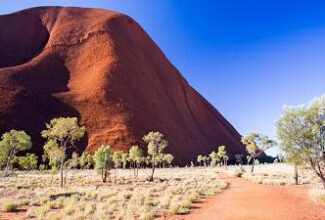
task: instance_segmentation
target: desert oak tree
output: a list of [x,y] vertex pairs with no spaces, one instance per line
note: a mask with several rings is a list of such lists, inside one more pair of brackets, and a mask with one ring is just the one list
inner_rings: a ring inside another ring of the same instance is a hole
[[24,131],[10,130],[10,131],[3,134],[1,138],[0,144],[1,158],[0,158],[5,165],[5,175],[7,175],[10,170],[12,161],[16,153],[30,149],[32,145],[31,137]]
[[149,177],[149,181],[153,181],[155,169],[157,164],[157,156],[162,153],[167,146],[168,144],[167,140],[164,139],[164,135],[162,133],[158,132],[149,132],[148,134],[143,137],[143,139],[147,144],[147,150],[150,162],[152,166],[152,168],[151,173]]
[[113,153],[111,147],[108,145],[102,145],[101,147],[97,149],[94,155],[95,167],[96,170],[101,173],[103,183],[105,181],[106,183],[109,170],[112,168],[112,157]]
[[268,136],[259,133],[253,132],[252,132],[247,135],[241,138],[242,143],[246,146],[247,153],[248,152],[252,159],[252,163],[251,172],[252,174],[254,170],[255,161],[256,157],[260,156],[265,150],[274,146],[275,144],[275,142],[267,137]]
[[[75,147],[75,143],[83,137],[85,132],[85,126],[78,126],[78,119],[74,117],[69,117],[65,118],[61,117],[59,118],[55,118],[51,120],[49,124],[46,124],[46,129],[41,132],[43,138],[48,139],[43,149],[49,154],[54,154],[50,151],[55,151],[56,157],[55,159],[59,162],[60,170],[60,186],[63,187],[64,185],[64,162],[66,158],[66,152],[68,148]],[[55,155],[49,155],[53,157]]]

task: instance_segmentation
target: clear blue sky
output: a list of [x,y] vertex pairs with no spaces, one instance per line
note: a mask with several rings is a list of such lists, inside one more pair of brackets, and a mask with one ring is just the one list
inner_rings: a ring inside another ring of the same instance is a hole
[[[33,6],[50,5],[59,5],[104,8],[120,11],[134,18],[143,27],[190,83],[196,89],[205,97],[243,134],[252,131],[258,131],[274,137],[274,122],[281,113],[283,104],[301,104],[325,92],[325,1],[303,1],[267,0],[263,1],[203,0],[95,0],[88,1],[76,0],[44,0],[40,1],[32,0],[13,0],[7,1],[1,0],[0,5],[0,14],[4,14]],[[268,152],[274,154],[275,150]]]

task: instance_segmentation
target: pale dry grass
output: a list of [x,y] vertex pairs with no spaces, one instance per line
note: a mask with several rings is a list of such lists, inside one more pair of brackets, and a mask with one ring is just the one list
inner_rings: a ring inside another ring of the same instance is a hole
[[[192,204],[196,202],[202,197],[215,195],[228,185],[218,178],[218,174],[215,168],[171,168],[156,170],[155,179],[153,183],[146,180],[150,171],[145,169],[139,170],[139,176],[135,178],[132,170],[112,170],[107,183],[103,184],[99,176],[95,171],[89,170],[79,170],[69,171],[64,189],[59,188],[59,177],[45,172],[18,172],[16,176],[3,178],[0,179],[0,198],[9,201],[17,201],[16,205],[25,207],[27,212],[20,214],[24,217],[40,219],[149,219],[159,217],[160,213],[165,212],[176,214],[182,214],[190,212]],[[51,200],[51,195],[56,195],[61,193],[70,194],[66,197],[60,197]]]
[[[243,166],[243,171],[241,177],[251,180],[259,184],[274,185],[291,185],[295,184],[294,175],[294,168],[292,165],[283,163],[278,163],[274,164],[261,164],[255,165],[254,174],[250,173],[251,165],[247,165]],[[320,181],[313,171],[307,167],[299,167],[299,184],[318,184]],[[228,166],[227,171],[233,173],[239,173],[240,171],[239,166]]]
[[309,190],[309,195],[312,200],[317,203],[324,204],[325,204],[325,190],[323,189],[317,188],[313,188]]

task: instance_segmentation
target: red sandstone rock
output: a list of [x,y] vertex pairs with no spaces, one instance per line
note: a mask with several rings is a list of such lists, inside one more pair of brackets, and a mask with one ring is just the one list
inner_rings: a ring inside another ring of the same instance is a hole
[[41,154],[43,141],[39,134],[45,123],[55,116],[77,116],[87,129],[87,135],[81,145],[93,152],[100,144],[109,144],[115,149],[127,150],[131,144],[140,143],[143,135],[150,131],[161,131],[169,142],[168,151],[174,155],[178,163],[183,164],[196,159],[197,154],[207,154],[222,144],[226,145],[230,153],[244,153],[244,149],[240,142],[240,135],[232,126],[216,109],[191,87],[178,71],[168,60],[158,47],[139,25],[129,17],[119,13],[105,10],[93,9],[49,7],[27,9],[13,14],[0,16],[0,133],[13,128],[26,130],[33,138],[35,144],[32,151]]

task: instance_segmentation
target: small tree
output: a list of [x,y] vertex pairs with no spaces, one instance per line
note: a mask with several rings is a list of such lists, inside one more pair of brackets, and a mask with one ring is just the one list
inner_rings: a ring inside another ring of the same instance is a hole
[[204,158],[204,166],[207,167],[210,163],[210,158],[211,157],[207,156],[202,157]]
[[150,161],[151,157],[150,156],[146,156],[145,158],[144,156],[144,161],[146,168],[148,168],[150,164]]
[[110,146],[108,144],[107,146],[103,145],[101,147],[97,149],[94,155],[95,165],[95,167],[96,171],[100,172],[102,177],[102,182],[106,183],[108,174],[109,171],[112,167],[112,154],[113,154]]
[[218,154],[214,151],[212,151],[209,155],[209,156],[211,160],[211,166],[214,166],[212,167],[216,166],[216,164],[219,159],[219,158]]
[[279,163],[280,161],[280,163],[283,162],[284,158],[284,155],[282,153],[278,153],[276,157],[277,157]]
[[244,155],[242,154],[237,154],[235,155],[236,161],[239,165],[240,164],[241,169],[243,164],[243,159]]
[[207,156],[203,155],[202,158],[204,167],[208,166],[207,165]]
[[0,144],[1,158],[0,158],[5,164],[5,175],[7,175],[11,168],[12,162],[13,159],[16,154],[16,153],[30,149],[32,145],[31,137],[24,131],[11,130],[11,131],[4,133],[1,138]]
[[52,141],[54,140],[50,140],[46,142],[43,148],[44,148],[44,157],[41,159],[45,162],[47,159],[52,170],[57,170],[59,166],[61,160],[64,160],[65,155],[63,151],[62,151],[57,143],[58,142]]
[[126,152],[122,152],[121,154],[122,168],[125,169],[126,169],[126,167],[128,159],[128,153]]
[[122,155],[123,151],[114,151],[113,153],[112,160],[114,164],[114,166],[116,169],[121,168],[122,164]]
[[[51,120],[49,124],[46,124],[46,129],[41,132],[43,138],[47,139],[47,142],[51,142],[52,147],[56,150],[61,152],[61,157],[59,158],[60,174],[60,186],[63,187],[64,185],[64,163],[66,156],[66,152],[68,148],[75,147],[75,142],[79,140],[84,136],[85,130],[85,126],[78,126],[78,118],[65,118],[59,117],[61,118],[56,118]],[[50,154],[52,152],[47,152]]]
[[163,160],[164,154],[163,153],[159,153],[156,157],[155,162],[156,160],[156,167],[161,168],[164,161]]
[[0,170],[4,167],[5,163],[6,160],[8,155],[7,156],[7,151],[2,149],[1,145],[0,147]]
[[303,105],[299,107],[295,108],[286,107],[283,114],[277,122],[276,125],[276,132],[277,136],[280,141],[280,148],[286,153],[285,160],[294,166],[294,174],[295,184],[299,184],[299,179],[298,168],[307,159],[307,155],[304,153],[308,153],[304,149],[303,145],[304,145],[302,136],[304,136],[304,132],[303,125],[299,123],[305,114]]
[[174,161],[174,156],[172,154],[166,153],[168,154],[164,154],[163,157],[163,161],[170,167],[172,163],[173,159]]
[[275,145],[275,142],[271,140],[265,135],[259,133],[253,132],[250,133],[241,139],[242,142],[246,147],[247,152],[250,154],[250,158],[252,161],[251,174],[254,171],[255,159],[260,155],[267,149]]
[[149,156],[152,167],[152,171],[150,176],[149,177],[149,181],[153,181],[155,169],[157,164],[156,159],[159,154],[163,152],[166,147],[167,147],[168,143],[164,138],[164,135],[159,132],[150,132],[142,138],[147,143],[147,147],[148,155]]
[[80,164],[79,162],[80,160],[79,161],[79,156],[77,152],[73,152],[71,158],[72,159],[67,160],[65,163],[65,167],[69,169],[73,169],[78,168]]
[[35,154],[28,153],[24,156],[15,156],[14,159],[14,163],[17,164],[18,168],[21,170],[32,170],[37,168],[38,158]]
[[197,162],[198,162],[201,167],[204,160],[204,157],[202,155],[198,155],[197,158]]
[[228,160],[226,148],[224,145],[222,145],[218,147],[218,154],[217,152],[218,157],[222,159],[224,167],[226,168],[227,164],[227,160]]
[[298,185],[299,183],[299,173],[298,171],[300,166],[302,166],[307,163],[305,158],[306,154],[301,152],[299,149],[294,149],[294,148],[292,149],[288,149],[286,154],[285,161],[293,165],[294,167],[294,176],[295,184]]
[[135,145],[136,146],[132,146],[129,150],[129,159],[130,163],[134,170],[134,176],[137,177],[138,175],[138,170],[142,161],[142,155],[143,157],[142,151],[139,147]]
[[80,157],[79,160],[80,167],[83,169],[90,169],[90,168],[94,163],[93,157],[88,151],[84,151]]

